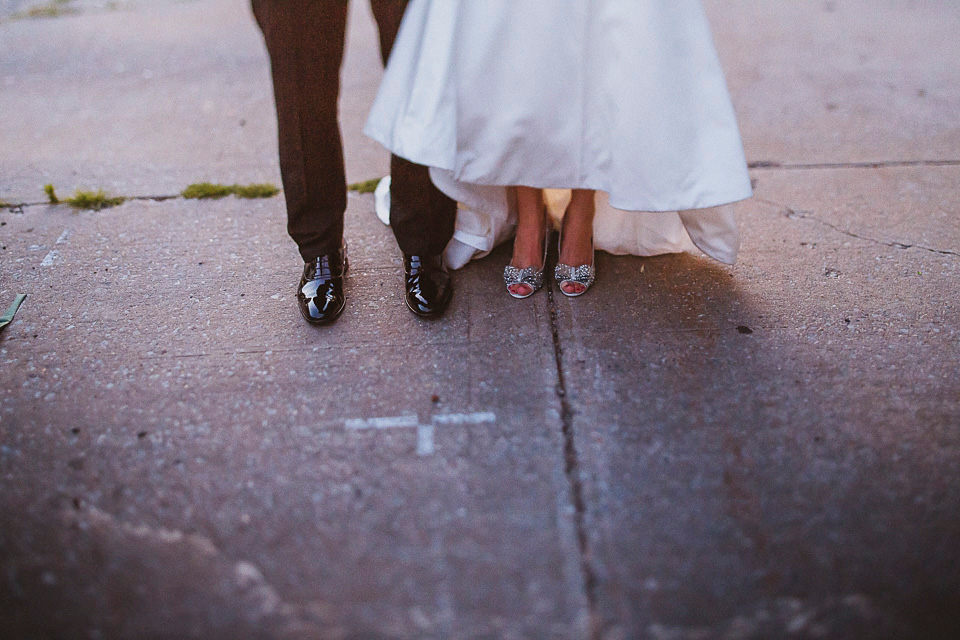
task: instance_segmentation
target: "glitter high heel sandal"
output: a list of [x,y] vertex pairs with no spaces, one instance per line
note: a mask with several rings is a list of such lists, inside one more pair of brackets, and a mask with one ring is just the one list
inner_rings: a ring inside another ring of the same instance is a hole
[[[508,265],[504,268],[504,281],[507,288],[507,292],[513,297],[519,299],[524,299],[530,297],[543,286],[550,226],[549,223],[545,222],[543,245],[543,257],[540,268],[533,267],[529,267],[521,269]],[[531,290],[525,294],[518,294],[513,292],[510,288],[521,284],[527,285]]]
[[[554,276],[561,293],[568,297],[577,297],[584,294],[588,290],[595,280],[596,271],[595,266],[595,260],[593,255],[595,251],[593,238],[591,236],[591,263],[586,265],[572,266],[561,263],[557,264],[554,271]],[[583,286],[583,290],[576,292],[568,292],[563,286],[569,284],[579,284]],[[558,256],[562,246],[562,226],[558,241]]]

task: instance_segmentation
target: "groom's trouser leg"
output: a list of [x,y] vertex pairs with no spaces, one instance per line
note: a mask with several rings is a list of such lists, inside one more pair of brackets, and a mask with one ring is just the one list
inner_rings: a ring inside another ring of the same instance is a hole
[[270,58],[278,121],[280,167],[288,216],[288,231],[306,262],[340,248],[343,235],[343,219],[347,200],[342,145],[338,121],[339,74],[343,54],[347,12],[347,0],[252,0],[253,11],[263,34]]
[[[390,223],[399,246],[404,253],[423,255],[440,255],[453,235],[456,214],[456,203],[436,188],[431,181],[426,167],[412,163],[394,155],[391,159],[391,200]],[[386,63],[392,49],[407,2],[406,0],[371,0],[371,6],[379,28],[382,59]]]

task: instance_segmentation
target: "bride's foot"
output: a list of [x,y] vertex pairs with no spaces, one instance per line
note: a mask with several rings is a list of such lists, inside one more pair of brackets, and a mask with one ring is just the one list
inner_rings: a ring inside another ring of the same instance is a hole
[[542,286],[546,254],[546,240],[547,226],[545,216],[539,227],[518,226],[517,232],[514,242],[513,256],[509,265],[505,269],[504,276],[508,292],[515,298],[527,298]]
[[546,243],[545,236],[547,228],[546,208],[542,189],[523,186],[517,186],[510,189],[508,193],[513,200],[517,214],[517,228],[514,244],[513,256],[510,264],[504,269],[504,280],[509,294],[516,298],[525,298],[536,292],[542,285],[546,254]]
[[[558,286],[563,294],[569,297],[575,297],[584,294],[595,280],[595,270],[593,254],[593,241],[591,236],[588,245],[589,249],[586,253],[588,258],[560,259],[555,267],[554,276]],[[560,240],[561,247],[560,256],[564,255],[564,247],[568,244],[581,245],[579,241],[566,242],[563,233]],[[582,255],[575,251],[570,250],[567,255]]]
[[577,221],[571,220],[564,223],[562,233],[562,243],[560,247],[559,262],[572,265],[592,264],[593,252],[592,239],[593,235],[592,220],[587,224]]
[[[594,267],[593,225],[594,211],[592,194],[589,200],[583,199],[571,205],[564,217],[561,235],[558,264],[555,275],[562,293],[569,296],[576,296],[585,292],[593,282],[595,272]],[[578,209],[574,209],[574,204],[578,205]]]

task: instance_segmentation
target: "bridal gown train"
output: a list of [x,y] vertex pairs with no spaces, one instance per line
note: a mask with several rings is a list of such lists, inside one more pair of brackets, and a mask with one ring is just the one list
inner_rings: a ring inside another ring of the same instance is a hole
[[618,254],[653,255],[697,248],[717,260],[733,264],[740,242],[731,204],[752,194],[737,123],[700,0],[411,0],[365,132],[396,154],[429,167],[436,186],[460,203],[456,231],[446,253],[448,264],[456,268],[512,236],[516,224],[505,187],[515,185],[564,189],[596,189],[599,195],[594,237],[597,248]]

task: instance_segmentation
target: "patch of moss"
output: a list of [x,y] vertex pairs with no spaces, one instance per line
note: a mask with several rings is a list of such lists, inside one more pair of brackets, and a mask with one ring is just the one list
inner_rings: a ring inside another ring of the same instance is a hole
[[272,184],[226,185],[204,182],[189,185],[181,194],[186,199],[219,199],[231,194],[243,198],[267,198],[275,196],[280,190]]
[[348,186],[349,190],[357,192],[361,194],[373,193],[380,181],[380,178],[376,178],[361,182],[353,183]]
[[76,191],[73,197],[64,201],[75,208],[98,211],[107,208],[113,207],[124,203],[127,199],[121,196],[113,197],[109,196],[102,189],[95,191],[88,191],[80,190]]
[[279,194],[279,189],[274,185],[266,183],[259,184],[243,185],[232,185],[233,192],[237,197],[250,199],[255,198],[269,198]]
[[48,198],[49,204],[58,204],[61,202],[56,194],[54,186],[51,184],[46,184],[43,189]]
[[48,198],[49,203],[54,205],[61,203],[55,192],[55,188],[52,184],[48,184],[43,187],[44,191]]
[[201,183],[194,183],[185,188],[181,194],[184,198],[191,199],[221,198],[230,195],[231,191],[229,186],[205,182]]
[[0,208],[9,208],[15,206],[10,203],[6,201],[0,200]]

